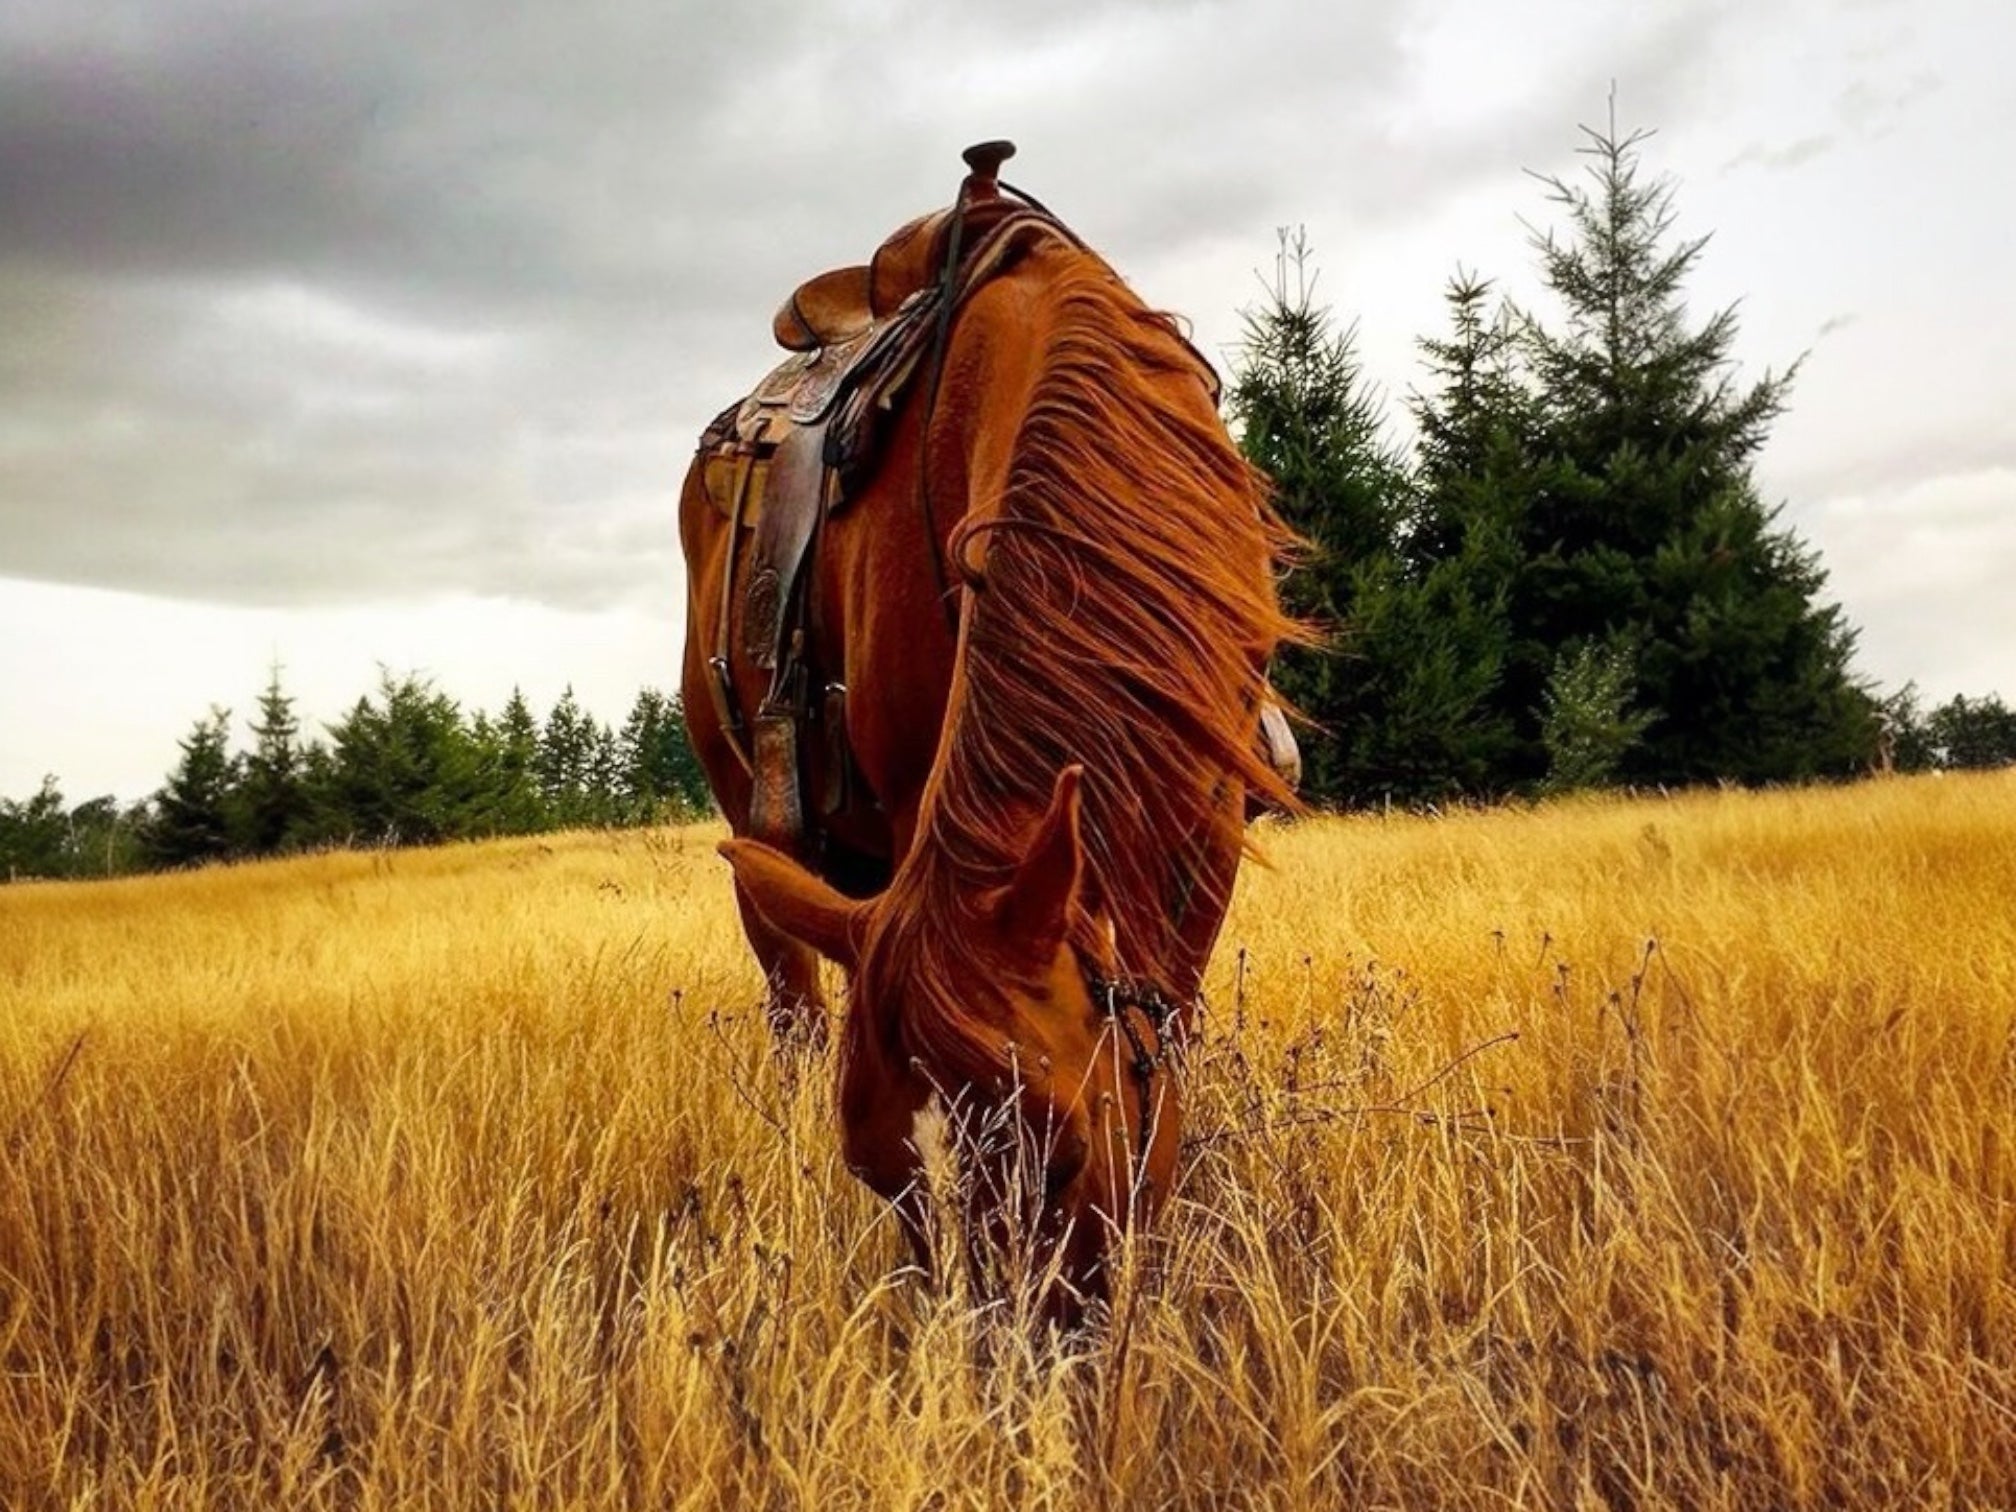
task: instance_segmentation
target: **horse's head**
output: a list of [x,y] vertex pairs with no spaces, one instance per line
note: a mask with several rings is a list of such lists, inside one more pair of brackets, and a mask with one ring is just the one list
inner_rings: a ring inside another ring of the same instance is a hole
[[935,1093],[967,1133],[969,1226],[997,1238],[1014,1230],[1017,1212],[1031,1216],[1039,1260],[1054,1257],[1072,1287],[1097,1292],[1105,1286],[1104,1259],[1115,1231],[1144,1216],[1168,1189],[1177,1152],[1177,1094],[1165,1056],[1166,1008],[1155,994],[1131,991],[1113,981],[1111,927],[1088,896],[1078,767],[1060,772],[1045,810],[1032,818],[997,886],[959,887],[924,856],[913,856],[881,898],[849,899],[782,854],[753,841],[733,840],[722,846],[748,896],[769,922],[845,967],[852,985],[842,1061],[840,1106],[850,1163],[878,1192],[904,1203],[922,1171],[915,1118]]

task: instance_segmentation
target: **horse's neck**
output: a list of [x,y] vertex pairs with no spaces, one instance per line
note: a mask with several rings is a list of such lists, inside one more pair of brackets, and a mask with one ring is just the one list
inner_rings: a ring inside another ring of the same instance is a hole
[[978,384],[986,399],[963,413],[968,518],[953,538],[955,569],[971,577],[945,725],[914,847],[920,865],[949,865],[967,887],[997,886],[1018,861],[1016,817],[1040,812],[1058,770],[1077,763],[1096,773],[1086,795],[1088,869],[1095,901],[1116,924],[1121,963],[1173,986],[1196,973],[1221,920],[1244,834],[1237,818],[1247,786],[1268,790],[1252,736],[1262,686],[1256,647],[1271,645],[1287,624],[1274,600],[1263,502],[1217,417],[1206,380],[1169,322],[1144,310],[1097,259],[1046,257],[979,296],[967,316],[974,339],[956,375]]

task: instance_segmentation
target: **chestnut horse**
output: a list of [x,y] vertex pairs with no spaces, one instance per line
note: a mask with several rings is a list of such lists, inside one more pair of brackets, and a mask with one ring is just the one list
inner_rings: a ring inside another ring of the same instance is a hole
[[[870,473],[822,523],[804,585],[819,675],[845,687],[843,741],[812,742],[808,790],[833,790],[833,761],[847,762],[850,798],[823,814],[797,856],[748,837],[753,783],[731,725],[755,721],[762,678],[738,658],[725,702],[708,666],[711,628],[745,612],[728,520],[694,464],[681,498],[681,535],[691,581],[683,698],[695,745],[736,838],[723,843],[749,940],[770,979],[774,1020],[824,1023],[815,954],[840,963],[851,981],[838,1061],[838,1109],[850,1168],[912,1218],[920,1171],[918,1116],[932,1099],[1018,1127],[1042,1164],[1035,1186],[1045,1253],[1079,1295],[1102,1292],[1110,1240],[1169,1191],[1178,1145],[1180,1106],[1165,1054],[1197,992],[1244,851],[1247,798],[1293,803],[1256,737],[1270,653],[1297,629],[1278,605],[1274,580],[1288,538],[1216,411],[1216,379],[1171,318],[1147,308],[1106,263],[1059,227],[970,292],[941,331],[933,367],[903,392]],[[973,1214],[976,1229],[1000,1234],[997,1208]]]

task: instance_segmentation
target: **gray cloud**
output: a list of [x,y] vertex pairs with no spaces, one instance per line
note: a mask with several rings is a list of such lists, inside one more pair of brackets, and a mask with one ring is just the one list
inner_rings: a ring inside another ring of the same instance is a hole
[[[558,11],[267,6],[226,0],[91,7],[47,0],[9,8],[0,25],[0,319],[11,334],[0,362],[0,573],[232,602],[281,603],[404,598],[454,591],[517,594],[571,607],[663,592],[675,576],[670,506],[694,431],[769,361],[766,313],[799,277],[862,253],[893,224],[950,195],[961,141],[1040,118],[1042,192],[1110,211],[1108,232],[1170,247],[1214,217],[1265,222],[1277,186],[1222,140],[1181,53],[1222,27],[1248,83],[1274,64],[1278,35],[1206,6],[1171,34],[1151,6],[1055,6],[1006,18],[948,7],[862,5],[832,24],[785,26],[781,8],[607,3]],[[1030,98],[1103,46],[1135,37],[1150,56],[1100,88]],[[1362,85],[1381,65],[1380,11],[1325,35]]]
[[[1727,7],[1655,6],[1597,45],[1564,36],[1547,87],[1452,121],[1414,43],[1433,7],[1400,0],[1314,11],[1289,4],[1043,3],[1004,9],[864,0],[827,9],[607,0],[571,7],[272,5],[255,0],[16,0],[0,22],[0,510],[0,574],[234,603],[385,601],[473,591],[572,607],[661,598],[677,576],[671,501],[698,425],[770,362],[766,314],[797,279],[862,255],[895,223],[950,196],[962,143],[1007,131],[1025,150],[1010,170],[1131,271],[1232,237],[1265,259],[1274,227],[1325,205],[1370,234],[1529,167],[1572,165],[1570,120],[1622,76],[1629,120],[1672,118],[1710,81]],[[1238,280],[1222,292],[1228,308],[1252,297]]]

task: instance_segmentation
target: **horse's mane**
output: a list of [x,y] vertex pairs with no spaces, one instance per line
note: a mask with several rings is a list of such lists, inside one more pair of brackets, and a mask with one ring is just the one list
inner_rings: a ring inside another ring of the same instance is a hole
[[[1260,752],[1255,733],[1266,662],[1277,643],[1300,633],[1278,604],[1274,580],[1291,538],[1269,505],[1266,482],[1233,445],[1209,400],[1208,369],[1169,316],[1150,310],[1095,253],[1058,248],[1032,258],[1016,276],[1044,278],[1052,315],[1047,350],[1016,440],[1005,494],[997,508],[969,518],[952,538],[951,559],[979,564],[969,581],[955,690],[915,846],[891,893],[906,960],[886,963],[901,973],[912,1006],[900,1028],[913,1053],[969,1075],[1001,1069],[1000,1031],[975,1014],[973,962],[960,963],[961,917],[1011,879],[1062,767],[1082,763],[1086,894],[1111,918],[1113,963],[1124,973],[1153,976],[1172,951],[1185,907],[1223,907],[1224,898],[1191,897],[1202,850],[1241,841],[1225,832],[1242,821],[1227,783],[1291,806],[1294,800]],[[1080,944],[1103,957],[1109,944],[1080,921]]]

